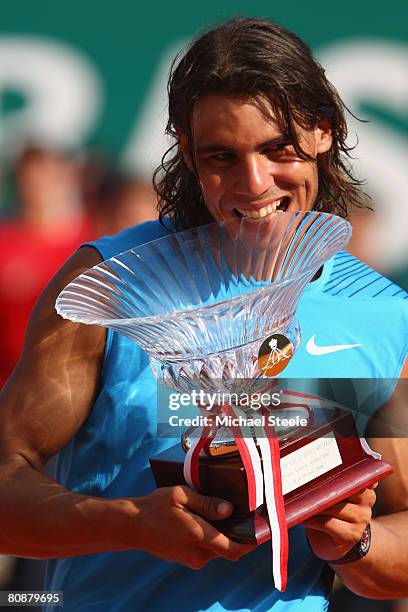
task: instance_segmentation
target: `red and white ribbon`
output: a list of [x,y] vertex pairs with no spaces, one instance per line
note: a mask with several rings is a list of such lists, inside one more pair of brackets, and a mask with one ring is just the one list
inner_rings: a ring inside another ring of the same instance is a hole
[[200,492],[202,491],[199,475],[199,459],[201,452],[210,444],[214,437],[213,429],[213,425],[211,422],[210,424],[202,427],[199,437],[193,439],[191,446],[186,454],[183,467],[183,475],[185,481],[189,487]]
[[[242,415],[245,419],[247,415],[239,408],[226,404],[217,407],[217,412],[230,417],[231,424],[230,429],[239,452],[246,472],[248,488],[249,511],[253,511],[262,505],[265,497],[267,514],[271,532],[272,556],[272,568],[275,587],[281,591],[285,590],[287,583],[288,544],[288,535],[282,490],[282,484],[279,441],[273,426],[268,422],[268,413],[265,409],[262,413],[264,417],[264,427],[257,427],[255,436],[249,427],[234,424]],[[209,446],[214,437],[216,429],[214,425],[215,414],[213,414],[211,424],[202,428],[199,437],[193,441],[192,445],[186,455],[184,465],[184,478],[188,485],[196,490],[201,491],[199,475],[199,457]],[[281,394],[281,407],[296,409],[303,408],[310,416],[310,407],[329,403],[315,396],[291,391],[285,389]],[[256,441],[260,450],[261,458],[256,445]]]
[[268,424],[267,414],[264,410],[265,422],[264,435],[260,435],[257,440],[261,452],[263,468],[265,496],[268,517],[271,533],[272,555],[272,568],[275,586],[279,591],[285,591],[287,584],[287,569],[289,549],[288,542],[288,534],[282,489],[282,482],[280,462],[280,455],[279,440],[272,425]]
[[[258,442],[261,451],[263,470],[258,450],[253,436],[247,434],[249,428],[233,424],[235,419],[240,416],[245,416],[244,412],[227,404],[219,407],[224,414],[231,418],[232,423],[230,428],[242,460],[247,475],[249,508],[252,512],[262,505],[265,497],[271,533],[273,568],[273,575],[276,588],[282,591],[286,589],[287,577],[288,538],[282,490],[279,443],[272,426],[266,426],[261,432]],[[210,443],[214,437],[212,424],[202,428],[199,437],[194,440],[186,455],[184,465],[184,477],[187,484],[196,490],[201,491],[199,475],[199,459],[200,455]]]
[[[262,505],[264,500],[264,481],[261,462],[254,438],[248,434],[248,428],[232,424],[230,428],[242,460],[246,474],[248,486],[249,511],[253,511]],[[220,407],[224,413],[232,419],[242,416],[246,417],[244,412],[227,404],[225,404]]]

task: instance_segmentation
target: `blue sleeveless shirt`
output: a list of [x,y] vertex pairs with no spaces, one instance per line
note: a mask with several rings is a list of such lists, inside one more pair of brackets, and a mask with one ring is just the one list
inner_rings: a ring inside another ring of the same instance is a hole
[[[220,559],[212,561],[203,570],[195,571],[180,565],[163,561],[141,551],[96,554],[47,561],[45,589],[64,591],[64,608],[73,611],[114,612],[175,610],[179,612],[204,611],[283,611],[316,612],[327,609],[332,574],[327,565],[313,555],[307,544],[303,526],[296,526],[289,531],[290,554],[288,572],[289,578],[286,593],[280,593],[273,586],[270,543],[265,543],[235,563]],[[407,293],[347,253],[342,251],[325,265],[321,276],[307,287],[299,303],[297,314],[302,330],[302,343],[284,372],[288,378],[353,378],[394,379],[398,377],[408,352],[408,297]],[[126,337],[109,330],[100,380],[100,390],[92,410],[82,427],[58,456],[55,479],[74,492],[110,498],[146,495],[155,489],[148,459],[174,444],[174,440],[156,438],[156,385],[146,353]],[[114,237],[104,237],[92,244],[105,259],[169,233],[157,221],[128,229]],[[355,344],[360,346],[323,355],[310,354],[307,348],[310,337],[319,346]],[[367,415],[383,402],[392,391],[392,383],[379,392],[375,402],[370,401]],[[364,405],[364,398],[356,397],[356,408]]]

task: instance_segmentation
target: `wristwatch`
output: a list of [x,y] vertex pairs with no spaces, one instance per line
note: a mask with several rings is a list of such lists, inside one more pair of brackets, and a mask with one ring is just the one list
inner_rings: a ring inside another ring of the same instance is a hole
[[371,540],[371,528],[369,523],[364,530],[361,539],[342,557],[338,559],[334,560],[326,560],[327,563],[334,565],[344,564],[358,560],[364,557],[368,552],[370,548]]

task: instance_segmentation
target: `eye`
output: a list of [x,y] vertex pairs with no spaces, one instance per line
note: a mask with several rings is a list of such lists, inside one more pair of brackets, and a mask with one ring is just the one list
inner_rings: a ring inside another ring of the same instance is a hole
[[291,141],[286,141],[274,144],[263,151],[264,154],[271,158],[280,158],[287,157],[291,158],[293,157],[297,157],[294,147]]
[[213,154],[201,157],[201,162],[208,165],[212,166],[217,167],[228,165],[232,163],[235,159],[235,155],[232,153],[227,151],[221,152],[213,153]]
[[234,159],[234,155],[232,153],[226,152],[222,152],[215,154],[210,157],[211,160],[223,162],[224,161],[232,161],[230,160]]

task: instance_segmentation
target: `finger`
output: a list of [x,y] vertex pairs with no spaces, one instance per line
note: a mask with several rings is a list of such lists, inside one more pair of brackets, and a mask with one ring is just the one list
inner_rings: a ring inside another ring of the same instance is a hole
[[[372,514],[370,506],[359,506],[355,504],[346,504],[346,505],[338,508],[333,506],[324,512],[317,514],[311,518],[318,518],[325,519],[334,518],[347,523],[360,523],[366,526],[371,520]],[[308,525],[308,520],[303,523]]]
[[313,529],[326,534],[330,536],[335,544],[342,544],[347,543],[351,546],[358,542],[361,537],[365,527],[362,523],[349,523],[334,517],[316,516],[309,519],[302,524],[308,528]]
[[210,551],[216,556],[222,556],[230,560],[236,560],[256,547],[256,544],[249,544],[239,543],[232,540],[218,530],[199,515],[195,515],[190,512],[190,516],[194,518],[196,525],[200,527],[199,531],[196,530],[196,536],[200,546],[205,548]]
[[367,488],[354,494],[349,497],[346,501],[356,504],[361,504],[368,505],[371,507],[373,507],[376,501],[376,494],[373,488]]
[[371,509],[375,504],[376,500],[376,496],[375,492],[371,489],[365,489],[354,494],[348,498],[331,506],[327,509],[317,514],[318,515],[338,515],[344,508],[346,512],[355,512],[358,507],[362,507],[366,506]]
[[[233,561],[237,560],[249,552],[255,549],[257,544],[251,544],[237,543],[220,533],[219,535],[209,542],[209,544],[211,551],[218,555],[222,556],[229,560]],[[222,538],[218,537],[222,535]]]
[[203,495],[187,487],[179,487],[183,490],[185,497],[182,503],[186,508],[199,515],[210,520],[221,520],[230,516],[233,510],[233,507],[231,503],[225,500],[219,498]]
[[225,536],[222,536],[226,539],[221,540],[218,536],[213,540],[211,542],[211,550],[220,554],[226,558],[230,560],[236,560],[256,548],[256,544],[249,544],[239,543],[232,540]]
[[186,559],[182,562],[190,568],[195,570],[199,570],[203,568],[210,561],[216,558],[216,555],[211,551],[206,549],[202,549],[198,551],[197,550],[191,551],[191,555]]
[[332,517],[350,523],[362,523],[366,524],[371,520],[372,514],[372,506],[368,504],[339,503],[314,516],[317,517]]

